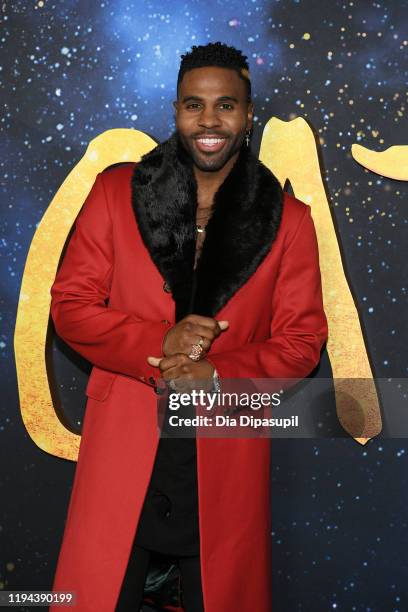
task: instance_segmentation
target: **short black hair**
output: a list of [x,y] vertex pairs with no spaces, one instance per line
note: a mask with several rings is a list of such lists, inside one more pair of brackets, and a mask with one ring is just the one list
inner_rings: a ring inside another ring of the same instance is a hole
[[219,42],[209,43],[207,45],[193,46],[191,52],[181,55],[182,60],[180,65],[177,82],[177,97],[179,90],[180,84],[185,73],[195,68],[210,66],[218,66],[235,70],[240,78],[245,81],[247,89],[247,103],[251,102],[251,84],[250,80],[248,58],[239,50],[232,46]]

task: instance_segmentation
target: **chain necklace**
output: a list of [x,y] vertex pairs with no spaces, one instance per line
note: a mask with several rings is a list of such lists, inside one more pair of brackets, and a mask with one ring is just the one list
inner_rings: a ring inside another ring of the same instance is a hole
[[208,222],[209,217],[211,216],[213,211],[211,207],[207,212],[198,217],[197,215],[196,220],[196,231],[199,233],[203,233],[205,232],[205,228],[207,223],[203,224],[199,223],[200,221],[205,220]]

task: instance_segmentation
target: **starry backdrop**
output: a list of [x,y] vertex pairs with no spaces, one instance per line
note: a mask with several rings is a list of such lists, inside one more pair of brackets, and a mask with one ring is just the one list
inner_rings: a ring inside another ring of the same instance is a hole
[[[42,453],[29,439],[20,416],[13,347],[16,311],[26,256],[36,228],[57,189],[95,136],[111,128],[137,128],[161,142],[175,130],[172,106],[180,57],[194,45],[220,40],[240,48],[249,58],[256,112],[252,148],[258,152],[264,126],[272,115],[287,121],[298,116],[306,118],[320,138],[324,178],[375,376],[405,378],[408,370],[407,265],[406,261],[408,184],[374,175],[354,162],[349,151],[354,142],[380,152],[392,145],[408,145],[407,113],[408,35],[407,0],[378,1],[302,0],[145,1],[112,0],[90,2],[37,0],[28,2],[1,2],[0,12],[1,149],[1,324],[0,344],[3,378],[0,417],[0,589],[50,589],[63,530],[75,464]],[[273,440],[273,609],[277,612],[316,612],[332,610],[394,612],[408,610],[408,465],[407,440],[379,436],[362,447],[352,439]],[[80,425],[85,403],[84,391],[90,364],[79,363],[56,343],[53,352],[62,401]]]

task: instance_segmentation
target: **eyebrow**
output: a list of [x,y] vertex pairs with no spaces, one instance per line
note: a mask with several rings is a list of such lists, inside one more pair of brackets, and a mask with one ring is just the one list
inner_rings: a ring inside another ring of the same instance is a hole
[[[202,98],[198,96],[186,96],[182,98],[182,103],[184,103],[191,100],[198,101],[203,101],[203,98]],[[216,102],[230,100],[239,103],[238,99],[232,96],[222,96],[217,98]]]

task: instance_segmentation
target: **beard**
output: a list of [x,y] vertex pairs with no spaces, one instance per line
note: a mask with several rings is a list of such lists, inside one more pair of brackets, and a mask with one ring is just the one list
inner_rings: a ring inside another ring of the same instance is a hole
[[185,152],[199,170],[205,172],[216,172],[222,169],[225,165],[242,147],[245,135],[245,130],[234,136],[225,136],[226,140],[222,149],[218,152],[203,152],[198,149],[193,137],[183,135],[177,131],[179,141]]

